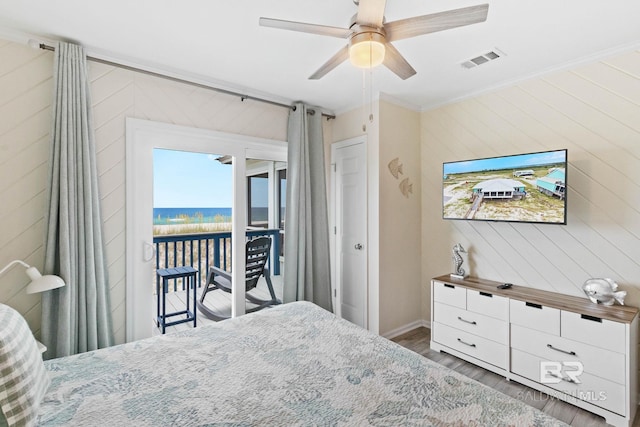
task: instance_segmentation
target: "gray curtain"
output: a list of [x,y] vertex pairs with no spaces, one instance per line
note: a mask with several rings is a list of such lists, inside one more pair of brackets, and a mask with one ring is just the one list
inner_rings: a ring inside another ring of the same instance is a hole
[[45,215],[45,272],[62,276],[67,286],[42,294],[42,341],[48,348],[45,358],[59,357],[113,345],[109,300],[109,289],[102,236],[94,140],[91,118],[91,106],[85,53],[81,46],[60,42],[56,49],[54,65],[54,91],[49,168],[49,181],[47,207]]
[[314,109],[298,102],[296,108],[290,112],[288,126],[288,149],[287,182],[285,225],[285,262],[283,298],[285,302],[303,300],[310,301],[332,312],[328,218],[326,191],[324,149],[320,109]]

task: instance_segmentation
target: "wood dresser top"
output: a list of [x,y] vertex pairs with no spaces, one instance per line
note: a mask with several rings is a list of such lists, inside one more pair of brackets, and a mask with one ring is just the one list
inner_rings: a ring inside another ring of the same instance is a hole
[[592,303],[588,298],[573,296],[521,286],[515,285],[507,289],[496,288],[503,283],[471,277],[463,279],[453,278],[449,274],[433,278],[433,280],[493,294],[517,300],[534,303],[558,309],[597,317],[608,320],[626,323],[631,323],[639,312],[637,307],[616,305],[608,306]]

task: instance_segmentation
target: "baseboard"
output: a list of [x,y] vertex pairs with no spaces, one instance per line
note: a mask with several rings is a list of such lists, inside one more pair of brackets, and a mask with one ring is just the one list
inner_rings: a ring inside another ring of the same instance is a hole
[[382,337],[389,339],[392,339],[403,334],[419,327],[425,327],[431,329],[430,321],[420,319],[398,328],[392,330],[382,334]]

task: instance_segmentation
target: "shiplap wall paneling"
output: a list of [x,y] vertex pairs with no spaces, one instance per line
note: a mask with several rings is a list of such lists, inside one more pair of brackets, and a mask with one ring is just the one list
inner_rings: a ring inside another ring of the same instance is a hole
[[138,73],[135,77],[135,117],[143,119],[239,134],[279,140],[286,140],[286,124],[288,116],[288,110],[280,107],[249,100],[243,101],[239,98],[197,87],[145,75]]
[[132,73],[113,66],[89,62],[94,127],[103,227],[103,233],[109,277],[110,291],[110,300],[113,319],[113,325],[116,342],[124,342],[125,318],[125,202],[125,118],[134,114],[134,79]]
[[[511,282],[573,295],[582,295],[581,285],[589,277],[612,277],[628,292],[627,303],[640,306],[640,52],[633,51],[567,71],[552,74],[422,114],[423,184],[423,219],[424,279],[451,271],[450,259],[441,255],[459,241],[470,250],[472,274],[483,278]],[[441,162],[555,149],[568,148],[570,162],[567,173],[568,189],[568,225],[516,224],[441,220]],[[429,290],[423,287],[423,310],[428,313]],[[438,230],[430,241],[431,230]]]
[[[43,243],[44,227],[43,223],[46,187],[52,91],[52,58],[47,53],[0,40],[0,201],[0,269],[14,259],[19,259],[42,270],[43,264]],[[35,334],[39,336],[41,314],[40,295],[27,295],[24,290],[29,281],[22,266],[17,266],[0,277],[0,301],[14,307],[24,315]]]
[[[598,258],[590,257],[588,252],[580,252],[585,248],[581,245],[572,248],[570,236],[559,235],[555,238],[564,240],[565,244],[557,249],[564,247],[564,251],[556,250],[553,257],[549,255],[550,248],[546,245],[542,251],[542,246],[528,244],[529,238],[519,239],[517,235],[513,235],[506,239],[506,248],[503,244],[503,252],[508,250],[508,245],[512,242],[520,242],[512,249],[524,255],[524,260],[517,259],[520,265],[518,270],[522,273],[519,277],[526,278],[524,282],[540,288],[574,294],[581,292],[577,287],[581,282],[571,287],[559,285],[568,282],[565,272],[573,267],[576,274],[580,274],[580,269],[575,269],[575,263],[571,255],[577,256],[580,263],[591,266],[602,266],[591,270],[598,271],[606,270]],[[558,136],[549,133],[541,132],[543,124],[534,120],[519,110],[520,104],[516,105],[507,102],[498,96],[488,96],[478,99],[488,110],[482,114],[486,117],[493,117],[498,116],[502,122],[495,120],[491,120],[492,125],[497,129],[508,127],[509,131],[501,137],[517,137],[518,140],[527,142],[527,148],[517,147],[523,152],[528,149],[535,151],[564,147],[558,144]],[[581,179],[575,177],[575,169],[572,161],[568,173],[570,183],[580,183]],[[545,268],[538,271],[535,265],[524,262],[527,258],[544,262]],[[573,145],[569,147],[571,160],[574,149],[579,147],[567,140],[564,146]],[[527,225],[518,224],[515,229],[519,232],[528,229]],[[570,186],[569,201],[574,200],[574,187]],[[544,226],[534,226],[539,230],[545,230],[541,227],[552,229],[558,229],[554,226]],[[576,225],[578,218],[571,218],[571,222]],[[514,123],[520,126],[516,134]],[[577,234],[581,227],[573,227]],[[570,209],[570,217],[575,210]],[[514,229],[508,226],[505,230]],[[546,140],[548,145],[542,145]],[[513,149],[510,153],[518,152]]]

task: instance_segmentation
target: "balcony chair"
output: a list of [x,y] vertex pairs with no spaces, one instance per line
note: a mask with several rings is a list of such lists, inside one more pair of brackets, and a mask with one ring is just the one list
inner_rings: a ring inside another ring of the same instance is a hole
[[[251,303],[258,305],[246,310],[247,313],[257,311],[272,305],[282,304],[276,297],[270,277],[270,273],[267,265],[271,247],[271,237],[264,236],[252,239],[246,243],[246,299]],[[197,305],[200,312],[208,318],[217,321],[226,319],[230,317],[219,312],[207,305],[205,298],[210,291],[221,290],[231,294],[231,284],[232,278],[231,273],[214,266],[210,266],[206,285],[203,290]],[[271,299],[265,300],[256,297],[249,292],[256,288],[260,276],[264,276]]]

